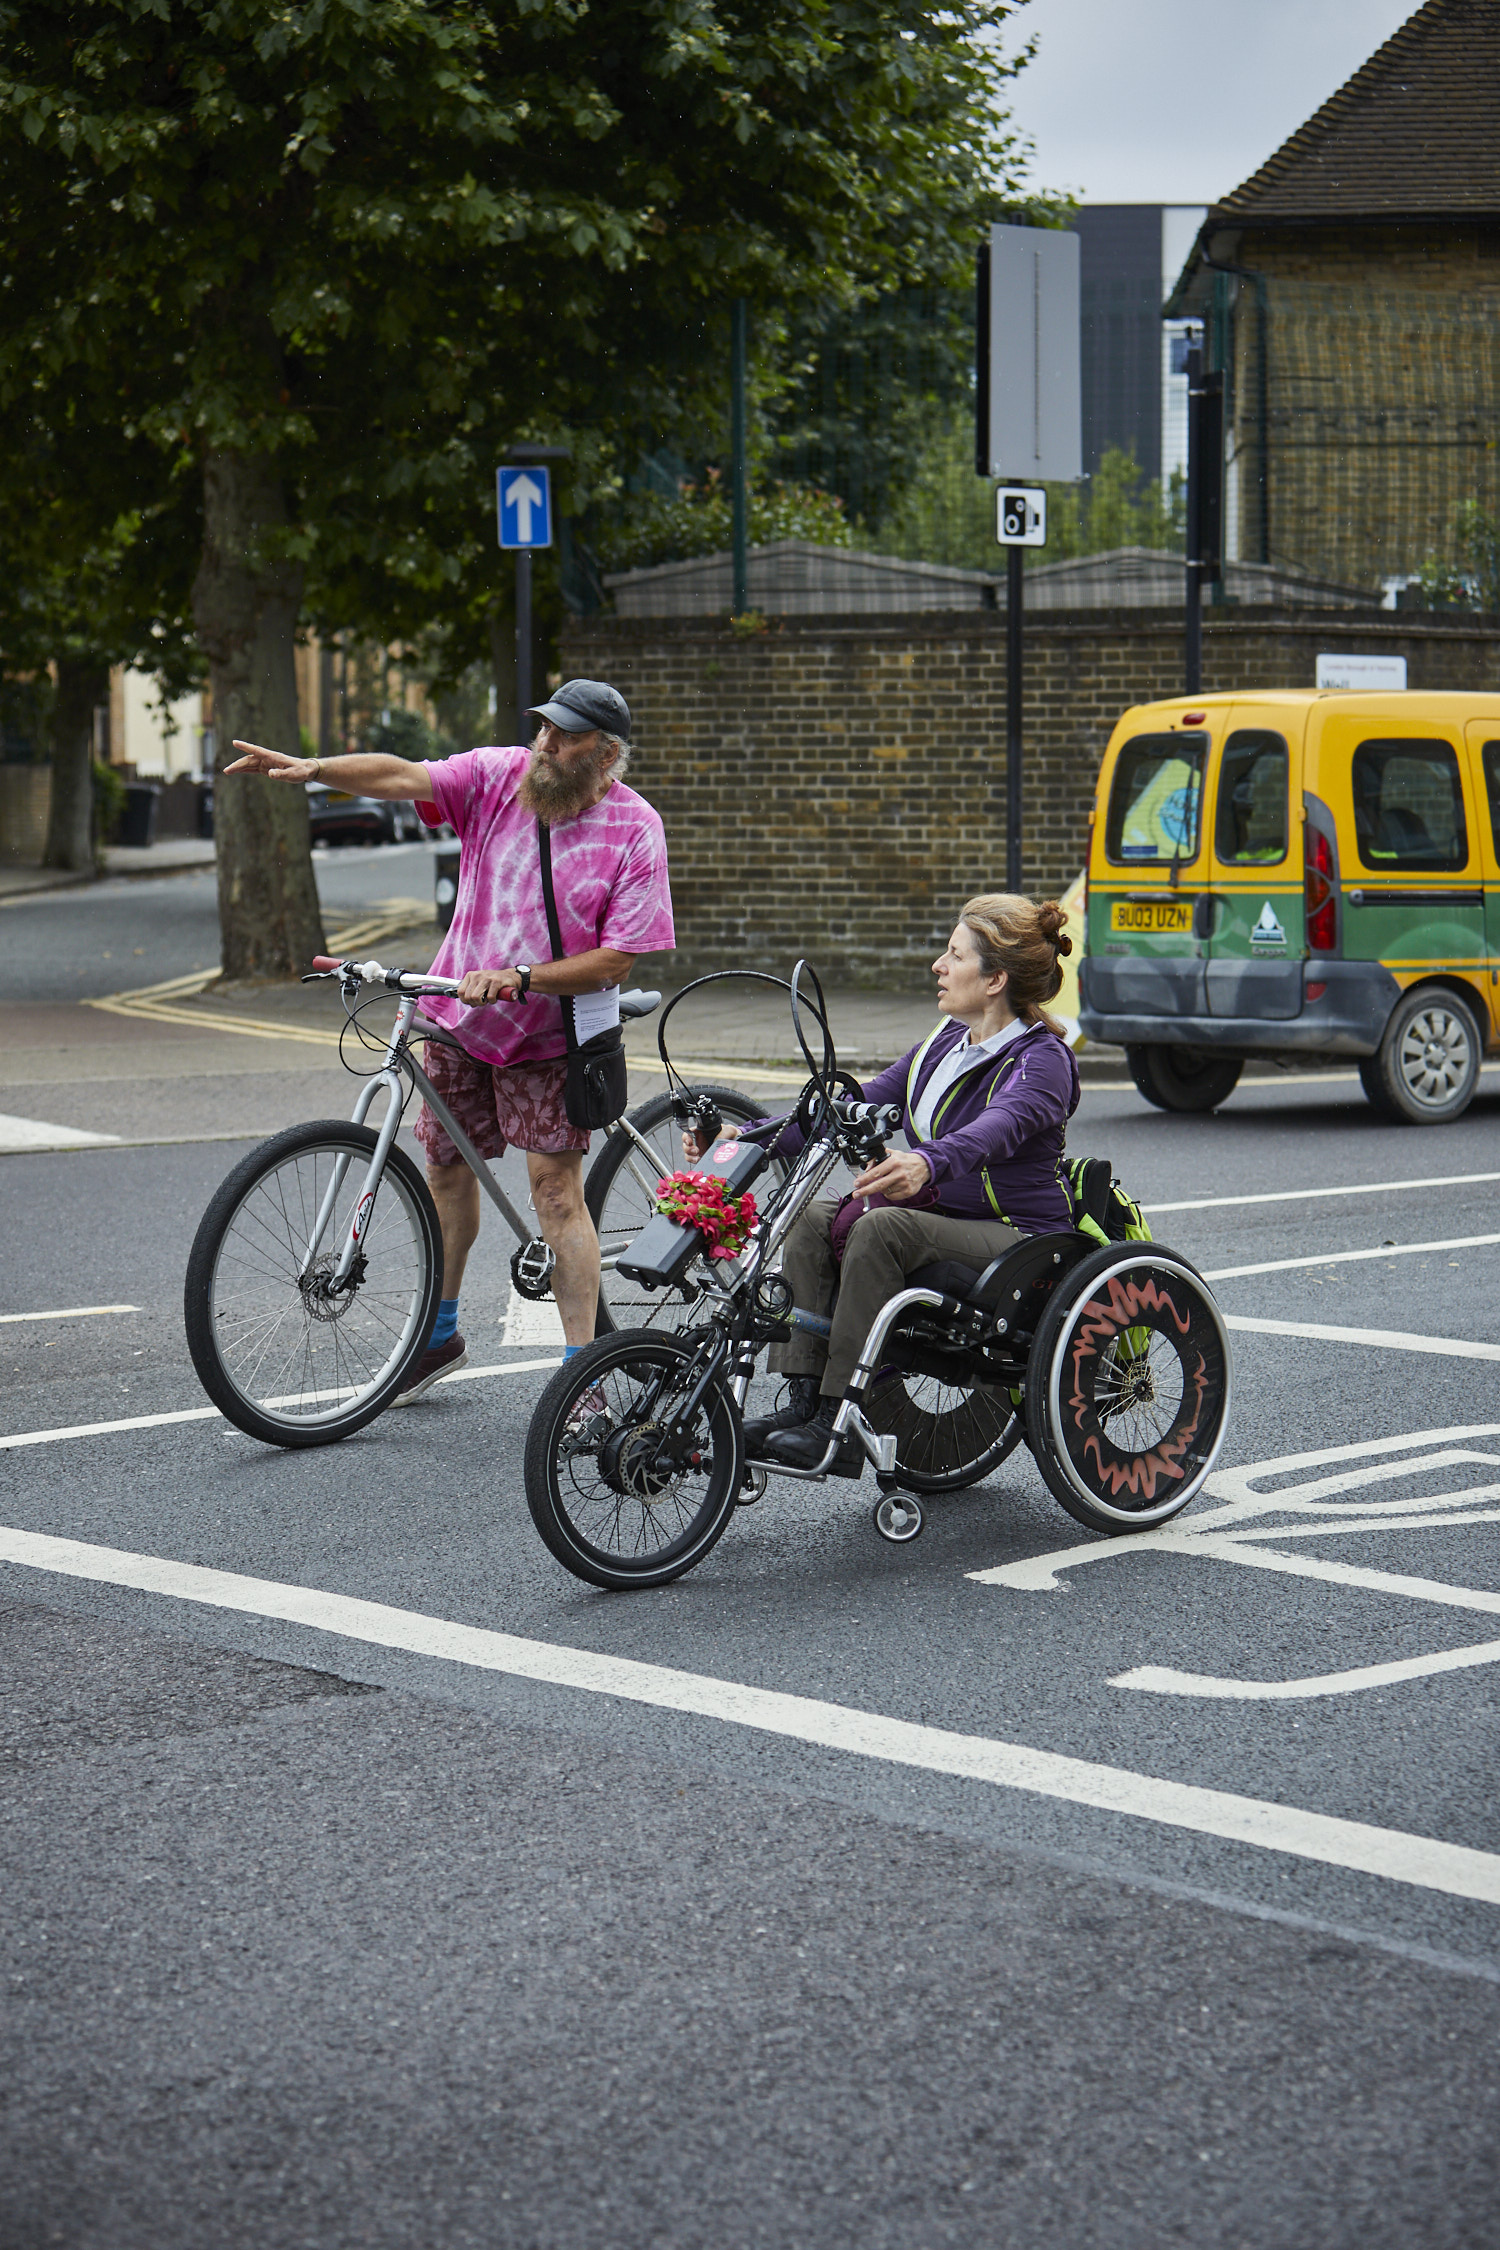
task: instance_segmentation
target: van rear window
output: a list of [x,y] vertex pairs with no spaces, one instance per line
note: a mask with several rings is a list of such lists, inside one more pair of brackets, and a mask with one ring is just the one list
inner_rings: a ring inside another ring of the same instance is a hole
[[1283,860],[1288,848],[1288,750],[1284,738],[1270,731],[1240,730],[1232,734],[1225,745],[1218,778],[1214,849],[1219,861],[1232,864],[1267,864]]
[[1469,854],[1457,753],[1448,744],[1423,738],[1366,741],[1355,751],[1351,770],[1356,842],[1362,865],[1377,870],[1446,871],[1465,867]]
[[1122,748],[1115,767],[1106,820],[1106,854],[1115,863],[1150,863],[1193,859],[1198,851],[1203,774],[1208,742],[1207,734],[1174,733],[1135,737]]

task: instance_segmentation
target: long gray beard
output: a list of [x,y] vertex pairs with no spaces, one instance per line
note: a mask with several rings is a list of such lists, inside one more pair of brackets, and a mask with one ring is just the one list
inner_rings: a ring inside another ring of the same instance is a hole
[[596,795],[609,757],[602,748],[568,770],[548,760],[539,748],[533,748],[530,763],[519,785],[518,798],[524,808],[549,825],[578,815]]

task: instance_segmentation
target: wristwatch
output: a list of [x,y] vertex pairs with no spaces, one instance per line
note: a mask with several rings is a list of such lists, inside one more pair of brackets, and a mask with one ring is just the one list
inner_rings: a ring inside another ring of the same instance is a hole
[[519,997],[524,1000],[529,996],[532,969],[530,965],[517,965]]

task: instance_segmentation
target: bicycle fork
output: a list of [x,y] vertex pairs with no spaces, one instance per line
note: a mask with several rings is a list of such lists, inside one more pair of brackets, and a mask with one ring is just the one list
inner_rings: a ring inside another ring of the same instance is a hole
[[[370,1077],[362,1087],[350,1121],[361,1126],[382,1087],[388,1094],[387,1108],[345,1238],[327,1285],[329,1293],[346,1290],[369,1225],[379,1186],[402,1117],[404,1092],[393,1059],[417,1009],[415,998],[401,1001],[382,1069]],[[345,1154],[336,1160],[333,1177],[321,1203],[298,1280],[300,1286],[308,1283],[353,1158]]]

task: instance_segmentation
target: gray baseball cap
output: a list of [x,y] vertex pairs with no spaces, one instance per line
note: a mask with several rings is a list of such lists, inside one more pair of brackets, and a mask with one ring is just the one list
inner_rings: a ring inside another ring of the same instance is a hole
[[585,732],[599,728],[627,742],[631,736],[631,715],[625,699],[607,683],[578,678],[564,684],[547,703],[528,709],[525,715],[534,720],[544,719],[569,732]]

